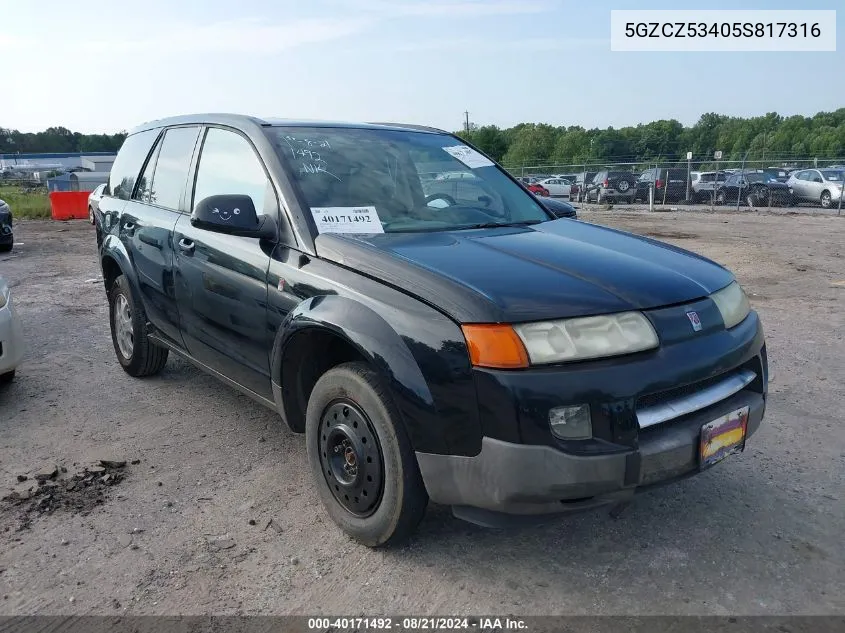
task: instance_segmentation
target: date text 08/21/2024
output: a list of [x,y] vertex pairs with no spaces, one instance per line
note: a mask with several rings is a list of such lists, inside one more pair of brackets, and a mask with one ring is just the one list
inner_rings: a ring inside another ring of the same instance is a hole
[[453,617],[437,617],[416,616],[399,618],[383,617],[342,617],[308,618],[308,630],[346,629],[350,628],[370,630],[422,631],[439,630],[465,630],[488,631],[515,630],[527,630],[527,624],[523,619],[506,617],[477,617],[471,618],[463,616]]

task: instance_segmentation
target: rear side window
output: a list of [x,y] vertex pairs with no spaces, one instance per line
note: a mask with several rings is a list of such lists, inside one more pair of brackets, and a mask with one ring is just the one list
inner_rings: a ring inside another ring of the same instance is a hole
[[181,198],[184,191],[196,142],[199,132],[199,127],[181,127],[167,130],[163,139],[156,159],[148,201],[152,204],[174,210],[179,210]]
[[126,200],[130,198],[142,166],[150,150],[158,135],[159,130],[147,130],[127,137],[119,151],[111,170],[108,187],[106,193],[117,198]]
[[213,195],[230,194],[250,195],[258,215],[265,212],[265,200],[269,201],[268,192],[271,186],[260,161],[250,143],[243,137],[233,132],[216,128],[209,128],[203,144],[197,174],[193,200],[194,205],[205,198]]
[[147,203],[152,202],[152,187],[153,175],[157,158],[161,148],[161,141],[159,140],[149,159],[139,180],[133,198]]

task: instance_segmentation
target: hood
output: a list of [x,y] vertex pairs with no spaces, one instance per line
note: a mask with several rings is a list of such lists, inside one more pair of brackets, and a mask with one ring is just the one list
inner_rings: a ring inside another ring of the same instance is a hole
[[591,224],[562,219],[530,226],[428,233],[393,233],[370,235],[322,234],[314,241],[319,256],[392,285],[444,311],[458,322],[519,322],[648,309],[696,300],[724,287],[734,279],[731,273],[712,261],[667,244]]

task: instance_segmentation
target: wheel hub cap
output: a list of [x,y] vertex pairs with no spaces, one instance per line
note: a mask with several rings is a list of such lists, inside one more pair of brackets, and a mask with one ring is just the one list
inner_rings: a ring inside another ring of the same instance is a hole
[[369,516],[377,509],[383,490],[384,470],[382,453],[375,430],[362,409],[350,401],[340,401],[332,404],[325,410],[320,423],[320,433],[318,438],[320,461],[324,477],[333,495],[340,505],[354,515],[362,517]]
[[116,342],[121,355],[127,360],[131,359],[134,345],[134,337],[132,323],[132,314],[127,298],[122,294],[118,294],[115,301],[114,314],[114,329]]

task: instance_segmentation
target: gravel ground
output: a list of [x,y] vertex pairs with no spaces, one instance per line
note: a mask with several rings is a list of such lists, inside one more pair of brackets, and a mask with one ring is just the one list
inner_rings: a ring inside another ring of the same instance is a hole
[[[647,213],[623,206],[611,211],[584,210],[582,218],[658,238],[705,254],[734,270],[764,319],[774,380],[766,420],[744,453],[695,478],[642,495],[617,517],[603,511],[561,518],[543,526],[504,531],[480,529],[454,519],[446,508],[431,506],[415,540],[406,547],[376,552],[350,542],[327,518],[310,483],[302,437],[288,432],[273,414],[174,357],[160,376],[140,381],[126,376],[115,360],[108,329],[107,306],[97,266],[92,227],[84,223],[21,222],[16,232],[20,245],[0,259],[0,271],[9,281],[26,328],[28,355],[12,386],[0,392],[0,492],[25,491],[38,471],[64,467],[34,499],[0,501],[0,614],[400,614],[845,614],[845,439],[840,404],[845,398],[845,263],[845,219],[819,215],[681,212]],[[61,506],[70,480],[85,486],[103,458],[127,460],[112,485],[91,485],[94,502]],[[54,499],[43,512],[30,506],[46,495]]]

